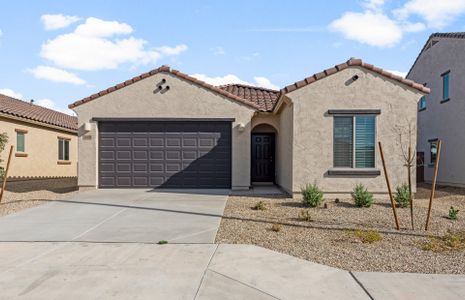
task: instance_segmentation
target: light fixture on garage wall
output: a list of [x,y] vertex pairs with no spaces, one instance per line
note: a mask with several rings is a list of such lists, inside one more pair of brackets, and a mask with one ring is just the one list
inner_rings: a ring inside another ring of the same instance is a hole
[[239,123],[241,124],[238,124],[238,130],[239,132],[243,132],[245,129],[245,125],[243,123]]

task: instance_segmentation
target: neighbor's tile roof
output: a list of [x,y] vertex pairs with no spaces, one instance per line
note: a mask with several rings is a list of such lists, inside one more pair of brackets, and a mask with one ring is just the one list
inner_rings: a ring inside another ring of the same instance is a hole
[[252,86],[241,84],[229,84],[225,85],[219,86],[219,88],[244,99],[259,106],[261,111],[271,111],[275,105],[278,99],[279,95],[279,91],[260,87]]
[[416,64],[421,55],[429,48],[429,46],[431,39],[436,38],[450,38],[461,39],[465,39],[465,32],[447,32],[441,33],[437,32],[430,35],[423,47],[417,56],[406,76],[408,78],[413,68]]
[[230,93],[224,90],[188,75],[176,70],[171,69],[169,66],[164,65],[158,68],[142,74],[126,81],[101,91],[90,96],[77,101],[73,103],[68,106],[69,108],[73,108],[88,102],[96,99],[102,96],[120,89],[124,87],[132,84],[143,79],[154,75],[160,73],[169,73],[175,76],[188,81],[195,84],[203,87],[223,96],[230,98],[230,99],[256,109],[260,109],[261,108],[257,105],[240,97]]
[[413,81],[394,74],[368,63],[363,62],[361,59],[351,58],[347,62],[337,65],[336,66],[315,74],[300,81],[296,82],[281,89],[281,93],[285,94],[310,84],[314,82],[336,73],[345,69],[352,66],[358,66],[379,74],[383,76],[399,82],[406,85],[418,90],[424,93],[429,93],[430,89],[420,84]]
[[36,105],[1,94],[0,95],[0,113],[17,117],[38,122],[76,131],[77,129],[77,118],[66,114]]

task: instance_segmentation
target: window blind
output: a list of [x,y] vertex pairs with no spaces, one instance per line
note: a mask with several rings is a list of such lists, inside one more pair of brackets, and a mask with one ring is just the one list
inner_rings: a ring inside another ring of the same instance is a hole
[[333,155],[334,167],[343,167],[352,168],[353,160],[353,117],[351,116],[349,117],[334,117],[334,148]]
[[374,158],[375,144],[375,117],[371,116],[356,116],[355,119],[355,168],[374,168],[375,166]]

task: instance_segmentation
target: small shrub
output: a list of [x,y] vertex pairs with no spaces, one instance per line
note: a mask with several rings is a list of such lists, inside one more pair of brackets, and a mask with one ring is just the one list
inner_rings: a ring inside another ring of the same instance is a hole
[[372,205],[373,201],[373,194],[369,192],[368,191],[364,186],[363,184],[357,184],[352,194],[352,197],[354,201],[356,206],[361,207],[369,207]]
[[363,243],[371,243],[369,244],[382,240],[382,236],[378,231],[374,230],[356,230],[354,233],[355,236]]
[[310,213],[310,210],[306,209],[302,209],[299,213],[299,220],[305,221],[308,222],[312,222],[313,220]]
[[452,220],[457,220],[459,210],[454,208],[452,205],[449,210],[448,218]]
[[264,202],[263,201],[259,201],[259,202],[255,204],[252,208],[252,209],[257,210],[266,210],[266,206]]
[[397,186],[396,191],[394,198],[396,202],[398,207],[403,208],[405,208],[409,206],[410,202],[409,188],[407,184],[405,183],[404,183],[399,186]]
[[[1,154],[5,148],[6,145],[8,141],[8,135],[4,132],[5,133],[0,133],[0,154],[1,156]],[[4,167],[2,166],[0,166],[0,179],[2,179],[4,175],[5,171]],[[4,162],[3,161],[0,156],[0,158],[0,163]]]
[[282,225],[277,223],[276,223],[272,225],[271,230],[275,232],[280,232],[282,228]]
[[458,251],[465,250],[465,231],[453,232],[449,230],[446,234],[440,237],[430,237],[429,240],[422,245],[422,249],[426,251],[438,252],[451,251]]
[[160,240],[158,243],[159,245],[168,244],[168,241],[164,240]]
[[303,201],[305,205],[312,207],[316,207],[320,205],[322,203],[323,199],[323,193],[317,185],[316,183],[312,184],[308,184],[304,187],[302,189]]

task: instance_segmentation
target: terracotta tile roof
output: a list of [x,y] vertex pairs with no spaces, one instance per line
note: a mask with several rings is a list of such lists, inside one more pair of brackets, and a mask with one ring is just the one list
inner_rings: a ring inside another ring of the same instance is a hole
[[142,74],[126,81],[101,91],[90,96],[77,101],[73,103],[68,106],[69,108],[73,108],[88,102],[96,99],[102,96],[132,84],[138,81],[143,79],[154,75],[160,73],[169,73],[180,78],[188,81],[192,83],[210,90],[215,93],[219,94],[241,103],[255,109],[261,109],[258,105],[236,95],[232,94],[227,91],[190,76],[179,71],[171,69],[169,66],[164,65],[158,68]]
[[252,86],[241,84],[229,84],[225,85],[219,86],[219,88],[244,99],[259,106],[261,111],[272,111],[272,110],[278,99],[279,95],[279,91],[260,87]]
[[38,122],[55,126],[75,131],[77,131],[77,118],[66,114],[36,105],[1,94],[0,95],[0,113]]
[[408,78],[413,68],[417,62],[419,58],[423,53],[425,51],[431,47],[430,45],[430,41],[434,38],[450,38],[461,39],[465,39],[465,32],[453,32],[439,33],[440,32],[431,34],[425,43],[423,47],[419,53],[411,67],[406,76]]
[[300,81],[296,82],[281,89],[281,93],[285,94],[310,84],[316,81],[331,75],[352,66],[358,66],[379,74],[383,76],[399,82],[413,88],[418,90],[424,93],[429,93],[430,89],[420,84],[413,81],[391,73],[373,65],[364,62],[360,59],[351,58],[347,62],[337,65],[336,66],[315,74]]

